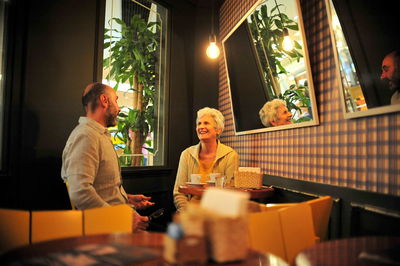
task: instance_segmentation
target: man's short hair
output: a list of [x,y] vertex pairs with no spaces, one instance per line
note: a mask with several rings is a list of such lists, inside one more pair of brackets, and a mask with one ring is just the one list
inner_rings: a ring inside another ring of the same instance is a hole
[[99,97],[100,95],[105,93],[106,85],[103,84],[98,82],[96,82],[88,85],[85,89],[82,96],[82,103],[86,113],[89,108],[93,113],[97,107],[99,103]]
[[400,68],[400,49],[399,49],[392,51],[389,55],[393,57],[394,62],[395,66],[397,69],[398,71]]
[[264,106],[260,109],[259,114],[262,124],[266,127],[274,126],[269,122],[273,121],[277,121],[279,118],[277,112],[278,108],[282,105],[286,106],[286,102],[283,100],[279,99],[275,99],[273,100],[268,102],[264,104]]

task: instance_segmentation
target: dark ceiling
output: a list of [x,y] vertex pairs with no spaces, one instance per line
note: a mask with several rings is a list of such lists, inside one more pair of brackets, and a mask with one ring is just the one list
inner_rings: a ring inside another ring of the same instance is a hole
[[212,2],[214,1],[214,8],[219,8],[222,4],[224,1],[225,0],[184,0],[187,2],[195,6],[195,7],[204,8],[211,8],[212,6]]

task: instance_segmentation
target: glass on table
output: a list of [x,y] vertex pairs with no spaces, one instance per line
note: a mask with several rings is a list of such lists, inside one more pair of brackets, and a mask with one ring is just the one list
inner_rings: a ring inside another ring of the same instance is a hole
[[221,188],[225,187],[224,186],[225,178],[225,176],[218,176],[220,177],[216,177],[215,182],[215,186]]

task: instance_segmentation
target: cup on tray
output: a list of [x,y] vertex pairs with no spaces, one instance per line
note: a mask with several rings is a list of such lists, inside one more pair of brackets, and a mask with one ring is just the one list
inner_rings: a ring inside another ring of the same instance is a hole
[[200,184],[201,182],[201,177],[203,177],[199,174],[192,174],[190,175],[191,183],[194,184]]

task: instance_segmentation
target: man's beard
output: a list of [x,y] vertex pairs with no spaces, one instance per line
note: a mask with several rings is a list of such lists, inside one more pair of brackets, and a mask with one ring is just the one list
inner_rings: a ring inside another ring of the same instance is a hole
[[116,125],[117,123],[117,119],[118,113],[116,112],[116,108],[110,105],[107,109],[106,112],[105,116],[106,120],[106,126],[108,127],[112,127]]
[[388,80],[390,90],[394,93],[395,92],[400,90],[400,69],[397,69],[390,79],[391,80]]

